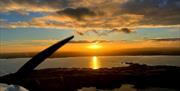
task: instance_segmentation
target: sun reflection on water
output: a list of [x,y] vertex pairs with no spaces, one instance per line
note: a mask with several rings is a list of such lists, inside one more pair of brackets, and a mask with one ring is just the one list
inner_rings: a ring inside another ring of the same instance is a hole
[[91,63],[91,68],[94,69],[99,69],[99,64],[98,59],[95,55],[94,57],[93,55]]

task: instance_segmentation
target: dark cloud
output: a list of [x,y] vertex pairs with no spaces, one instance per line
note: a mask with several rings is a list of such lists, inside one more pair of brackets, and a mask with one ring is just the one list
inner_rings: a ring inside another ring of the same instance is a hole
[[83,36],[84,34],[84,33],[77,31],[76,32],[77,34]]
[[[92,0],[40,0],[0,0],[0,12],[6,12],[13,11],[18,12],[23,14],[27,14],[27,12],[37,12],[46,13],[46,16],[38,17],[33,18],[32,21],[28,22],[15,22],[7,24],[6,25],[6,26],[11,27],[47,27],[53,27],[70,29],[77,30],[85,30],[82,32],[76,32],[80,35],[83,35],[85,31],[89,30],[94,33],[100,35],[107,35],[110,33],[116,32],[131,33],[132,31],[126,28],[121,28],[123,27],[134,28],[141,28],[164,27],[180,27],[180,0],[100,0],[96,1]],[[105,30],[103,31],[98,31],[100,30]],[[54,22],[49,22],[49,21],[53,21]]]
[[56,12],[61,15],[66,15],[72,18],[74,18],[78,20],[84,20],[82,19],[86,16],[95,16],[96,15],[95,12],[94,12],[87,8],[83,7],[80,7],[76,8],[67,8],[61,11]]
[[118,29],[106,30],[92,30],[92,32],[100,36],[108,35],[108,34],[116,32],[120,32],[128,34],[128,33],[132,33],[132,30],[128,28],[120,28],[122,29]]
[[141,25],[173,25],[180,24],[180,1],[178,0],[129,0],[128,2],[124,3],[121,7],[122,10],[121,13],[134,14],[138,15],[142,15],[145,17],[138,23]]
[[80,40],[76,41],[70,41],[70,43],[102,43],[111,42],[113,41],[101,40],[95,40],[91,41],[83,40]]
[[180,43],[180,38],[165,38],[163,39],[152,39],[150,40],[157,41],[179,41]]
[[132,30],[128,28],[122,28],[120,29],[114,29],[111,31],[115,32],[119,32],[128,33],[132,33]]

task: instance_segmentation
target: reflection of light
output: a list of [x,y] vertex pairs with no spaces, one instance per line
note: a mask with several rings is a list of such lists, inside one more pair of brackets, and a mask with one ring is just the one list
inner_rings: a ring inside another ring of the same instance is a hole
[[101,45],[95,44],[91,44],[93,45],[89,45],[88,48],[93,49],[98,49],[102,47]]
[[99,67],[98,60],[96,56],[93,56],[92,61],[92,68],[94,69],[98,69]]

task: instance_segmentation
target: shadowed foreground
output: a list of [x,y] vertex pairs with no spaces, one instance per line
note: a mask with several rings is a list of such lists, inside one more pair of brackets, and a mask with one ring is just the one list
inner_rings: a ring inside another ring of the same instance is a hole
[[[79,89],[83,87],[96,87],[100,89],[111,89],[120,87],[123,84],[131,84],[135,85],[135,88],[139,88],[153,87],[157,87],[170,88],[180,90],[180,85],[179,87],[180,81],[180,67],[166,66],[151,66],[127,63],[131,66],[125,67],[107,68],[103,68],[95,70],[88,68],[57,68],[38,70],[34,70],[29,76],[18,82],[18,83],[31,91],[55,91],[59,88],[59,91],[73,91],[77,89]],[[12,75],[8,75],[0,78],[1,82],[3,77],[3,79],[5,78]]]

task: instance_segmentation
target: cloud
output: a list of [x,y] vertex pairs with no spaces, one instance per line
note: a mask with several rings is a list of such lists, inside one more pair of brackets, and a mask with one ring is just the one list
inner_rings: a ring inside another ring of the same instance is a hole
[[106,35],[116,32],[120,32],[128,34],[128,33],[132,33],[134,31],[128,28],[123,28],[119,29],[115,28],[117,29],[107,30],[102,30],[100,31],[96,30],[92,30],[92,32],[96,34],[101,36],[102,35]]
[[56,8],[51,6],[51,4],[48,5],[47,1],[43,2],[39,2],[36,0],[30,0],[32,1],[26,0],[1,0],[0,3],[1,7],[0,8],[0,12],[4,12],[15,11],[23,13],[30,12],[52,12],[56,11]]
[[175,25],[180,24],[180,10],[180,5],[177,3],[180,3],[180,1],[178,0],[129,0],[128,2],[124,3],[121,7],[122,10],[121,11],[122,13],[133,14],[139,15],[143,15],[144,17],[141,21],[137,22],[141,25]]
[[77,34],[82,36],[91,32],[97,34],[99,36],[103,36],[108,35],[115,32],[120,32],[128,34],[134,32],[132,29],[126,28],[121,28],[119,29],[115,28],[117,29],[107,30],[96,30],[82,31],[75,31]]
[[161,42],[166,41],[170,41],[174,42],[172,41],[176,42],[180,42],[180,38],[166,38],[162,39],[150,39],[153,41],[157,41]]
[[0,19],[0,22],[6,22],[8,20],[4,19]]
[[113,29],[113,31],[122,32],[127,33],[131,33],[133,31],[131,29],[127,28],[122,28],[120,29]]
[[61,11],[57,11],[58,14],[61,15],[66,15],[72,18],[74,18],[78,20],[84,20],[82,19],[86,16],[95,16],[96,15],[95,12],[94,12],[87,8],[83,7],[79,7],[75,9],[73,8],[67,8]]
[[84,34],[85,33],[79,32],[81,31],[76,31],[77,34],[83,36]]
[[71,41],[68,43],[108,43],[113,41],[101,40],[95,40],[91,41],[85,40],[80,40],[76,41]]
[[92,43],[90,41],[84,40],[81,40],[77,41],[71,41],[68,43]]
[[[23,22],[1,22],[2,27],[14,27],[12,28],[21,27],[32,27],[55,28],[68,29],[72,30],[79,31],[78,34],[83,35],[86,31],[90,31],[95,33],[99,35],[106,35],[109,33],[117,32],[130,33],[136,28],[163,27],[176,27],[180,28],[180,1],[178,0],[100,0],[96,1],[92,0],[54,0],[53,2],[50,0],[1,0],[0,3],[1,7],[0,8],[0,12],[4,12],[15,11],[23,14],[27,14],[29,12],[37,12],[46,13],[46,16],[38,17],[34,17],[31,21]],[[105,30],[103,31],[100,30]]]

